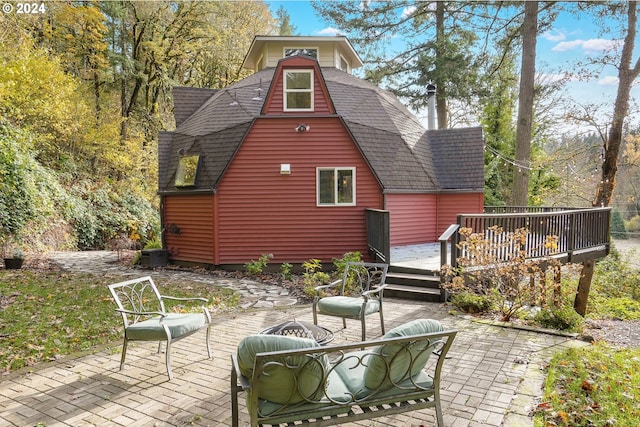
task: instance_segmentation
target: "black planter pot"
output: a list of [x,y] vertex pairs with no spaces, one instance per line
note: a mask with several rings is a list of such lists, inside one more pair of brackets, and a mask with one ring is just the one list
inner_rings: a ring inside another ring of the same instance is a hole
[[4,258],[4,264],[6,269],[21,269],[24,261],[24,259],[20,258]]

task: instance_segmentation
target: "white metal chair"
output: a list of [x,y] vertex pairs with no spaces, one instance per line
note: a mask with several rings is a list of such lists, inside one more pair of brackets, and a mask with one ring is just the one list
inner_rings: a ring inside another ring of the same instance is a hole
[[[121,371],[125,362],[127,346],[129,341],[159,341],[158,348],[158,354],[161,350],[162,342],[166,340],[166,365],[169,381],[174,377],[171,368],[171,344],[206,327],[206,342],[208,357],[211,358],[210,339],[211,317],[206,305],[208,299],[202,298],[178,298],[161,294],[150,276],[143,277],[109,285],[109,289],[117,305],[116,311],[122,315],[124,326],[124,340],[121,358],[120,369]],[[167,312],[164,304],[165,300],[188,302],[198,301],[203,303],[202,307],[203,313],[187,313]]]
[[[343,321],[343,327],[346,328],[346,318],[360,320],[362,328],[362,342],[366,337],[366,324],[365,319],[367,315],[379,313],[382,334],[385,333],[383,314],[383,292],[386,286],[385,282],[388,265],[383,263],[349,262],[346,266],[342,279],[336,281],[330,284],[316,287],[316,294],[313,304],[313,321],[317,326],[317,314],[340,317]],[[332,288],[337,290],[338,294],[323,297],[322,293]]]

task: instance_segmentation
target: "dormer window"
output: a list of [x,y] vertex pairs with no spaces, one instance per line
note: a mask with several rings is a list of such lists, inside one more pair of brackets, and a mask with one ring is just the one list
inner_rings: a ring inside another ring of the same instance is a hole
[[284,111],[313,111],[313,70],[284,70]]
[[197,155],[185,155],[180,157],[174,183],[176,188],[195,187],[200,164],[200,155],[196,154]]

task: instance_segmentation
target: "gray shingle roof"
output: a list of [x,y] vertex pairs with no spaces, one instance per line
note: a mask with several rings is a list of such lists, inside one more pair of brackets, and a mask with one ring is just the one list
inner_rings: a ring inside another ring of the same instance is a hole
[[[410,191],[425,192],[482,190],[484,184],[483,165],[483,143],[481,127],[427,131],[415,117],[393,94],[354,76],[334,68],[322,68],[322,75],[336,110],[354,138],[385,191]],[[194,152],[200,150],[205,158],[199,178],[199,187],[213,189],[217,184],[254,119],[259,116],[276,69],[263,70],[227,88],[216,91],[187,118],[179,122],[171,140],[165,136],[159,139],[159,156],[166,152],[166,158],[159,158],[159,167],[167,166],[168,172],[160,171],[159,191],[172,191],[178,157],[177,150],[184,147]],[[198,101],[187,101],[183,95],[173,99],[192,105]],[[176,111],[184,111],[183,107],[176,106]]]
[[175,121],[177,126],[190,116],[206,101],[217,91],[216,89],[181,87],[174,87],[173,90],[174,115]]

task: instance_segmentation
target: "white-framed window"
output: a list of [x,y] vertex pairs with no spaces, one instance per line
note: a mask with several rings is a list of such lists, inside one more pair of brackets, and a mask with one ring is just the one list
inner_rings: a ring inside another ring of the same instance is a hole
[[284,111],[313,111],[314,106],[313,95],[313,85],[314,81],[313,70],[285,70],[283,74],[284,78]]
[[347,72],[349,71],[349,67],[348,62],[344,57],[344,56],[340,54],[339,57],[339,69],[345,72]]
[[317,167],[317,206],[354,206],[356,203],[356,167]]
[[290,48],[284,47],[283,57],[289,57],[299,55],[303,55],[311,57],[318,60],[318,48],[312,47],[308,47],[304,48],[302,47]]

